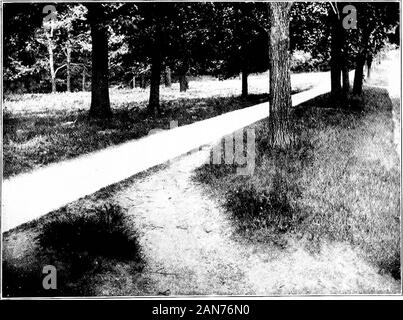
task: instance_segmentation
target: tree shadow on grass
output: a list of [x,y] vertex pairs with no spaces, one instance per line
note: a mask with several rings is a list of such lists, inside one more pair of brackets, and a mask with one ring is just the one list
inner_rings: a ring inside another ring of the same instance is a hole
[[394,159],[391,151],[395,149],[387,138],[392,128],[392,104],[386,90],[380,88],[366,87],[359,101],[360,105],[353,105],[358,99],[335,108],[332,98],[329,94],[321,95],[294,108],[292,114],[297,135],[297,142],[295,146],[281,150],[270,148],[266,141],[267,123],[263,120],[252,126],[256,129],[256,165],[253,176],[237,177],[234,165],[229,164],[214,165],[206,164],[196,170],[194,179],[208,188],[227,211],[236,228],[246,240],[257,241],[268,241],[284,245],[285,234],[308,238],[309,247],[319,248],[324,239],[335,241],[348,242],[363,249],[366,254],[366,258],[384,272],[390,273],[396,279],[400,278],[399,200],[398,193],[400,186],[398,178],[399,170],[397,163],[391,168],[384,166],[377,160],[362,154],[359,147],[363,144],[368,144],[372,152]]
[[[45,222],[40,228],[40,232],[36,238],[37,246],[32,256],[22,263],[17,263],[5,260],[3,264],[3,296],[8,297],[63,296],[80,296],[95,295],[96,276],[111,269],[118,263],[122,262],[130,265],[133,272],[141,272],[143,265],[141,250],[137,240],[137,234],[128,225],[125,214],[119,206],[113,204],[95,208],[84,213],[74,214],[66,211],[55,218]],[[57,289],[44,290],[42,283],[45,276],[42,272],[45,265],[53,265],[57,271]]]

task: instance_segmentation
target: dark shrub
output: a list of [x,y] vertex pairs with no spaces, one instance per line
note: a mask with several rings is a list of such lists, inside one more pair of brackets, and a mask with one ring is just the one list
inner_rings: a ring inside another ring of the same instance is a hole
[[40,247],[44,250],[57,252],[63,255],[64,257],[82,255],[92,257],[102,257],[123,260],[127,260],[137,258],[139,253],[139,247],[135,234],[126,227],[125,214],[119,206],[112,204],[97,208],[79,216],[66,214],[59,218],[49,222],[43,226],[42,231],[38,239]]

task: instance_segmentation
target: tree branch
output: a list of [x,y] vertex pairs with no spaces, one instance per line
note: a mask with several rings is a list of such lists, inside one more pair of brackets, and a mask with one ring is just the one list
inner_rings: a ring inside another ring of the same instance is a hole
[[340,19],[340,17],[339,12],[337,7],[337,3],[336,2],[335,7],[332,2],[329,2],[332,8],[335,15],[337,15],[338,19]]
[[66,65],[68,64],[63,64],[62,66],[58,67],[55,71],[55,77],[57,73],[61,68],[68,66]]

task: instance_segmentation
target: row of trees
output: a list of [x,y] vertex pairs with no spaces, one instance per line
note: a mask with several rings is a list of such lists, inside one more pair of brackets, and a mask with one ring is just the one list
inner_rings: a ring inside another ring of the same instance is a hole
[[[365,62],[370,72],[373,58],[382,47],[389,34],[394,30],[393,36],[398,34],[399,8],[397,3],[391,4],[367,3],[358,2],[348,6],[344,3],[335,2],[331,3],[331,10],[329,10],[329,15],[331,19],[331,80],[332,92],[334,95],[347,94],[350,90],[349,72],[353,67],[355,70],[353,89],[353,94],[361,94],[362,90]],[[345,11],[351,12],[351,19],[357,17],[358,21],[346,21]]]
[[162,72],[167,86],[171,84],[171,73],[175,74],[180,82],[180,90],[185,91],[188,86],[188,75],[210,74],[224,79],[242,73],[242,95],[248,95],[248,77],[250,73],[270,70],[270,84],[272,140],[282,144],[290,143],[287,133],[288,111],[291,103],[290,92],[290,50],[305,50],[324,67],[330,66],[331,74],[332,94],[339,97],[347,94],[350,90],[348,75],[351,69],[355,69],[354,94],[361,94],[364,63],[370,65],[373,57],[391,35],[399,20],[399,3],[352,3],[353,7],[347,7],[349,3],[290,3],[114,3],[56,4],[57,13],[50,8],[32,4],[6,4],[4,12],[4,28],[5,86],[12,90],[14,85],[23,83],[27,91],[51,82],[52,93],[63,85],[67,91],[77,88],[85,89],[87,81],[91,79],[92,97],[90,117],[103,118],[111,116],[108,89],[111,83],[118,84],[145,85],[148,78],[150,86],[149,111],[153,116],[160,112],[159,90]]

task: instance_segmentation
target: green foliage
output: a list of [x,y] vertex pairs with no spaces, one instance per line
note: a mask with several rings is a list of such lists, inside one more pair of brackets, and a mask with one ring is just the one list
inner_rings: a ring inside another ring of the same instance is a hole
[[[109,40],[110,84],[118,86],[127,86],[133,80],[133,76],[148,75],[151,55],[155,50],[154,46],[158,29],[161,34],[160,52],[165,65],[170,66],[174,75],[184,74],[195,75],[208,74],[226,78],[235,76],[244,68],[249,74],[268,70],[268,30],[267,3],[139,3],[109,3],[104,5],[106,16],[104,23],[108,26]],[[51,87],[48,57],[48,31],[42,24],[43,15],[41,4],[23,4],[7,3],[4,7],[4,67],[5,92],[49,92]],[[84,88],[90,79],[91,63],[90,59],[91,43],[85,5],[57,3],[57,20],[54,26],[53,43],[57,85],[59,91],[66,90],[66,46],[69,42],[72,48],[71,81],[73,90],[81,90],[83,86],[83,73],[85,78]],[[335,14],[330,3],[310,2],[295,2],[291,8],[290,29],[290,50],[298,52],[309,52],[312,58],[304,62],[295,59],[294,71],[327,70],[330,57],[330,18]],[[396,41],[399,12],[398,3],[354,3],[357,9],[358,29],[346,30],[346,37],[349,68],[354,65],[354,56],[364,49],[362,41],[365,29],[370,31],[368,50],[374,56],[388,40]],[[336,5],[340,12],[345,2]]]
[[291,71],[296,72],[312,72],[325,70],[329,70],[329,64],[323,56],[319,54],[316,58],[313,58],[311,54],[307,52],[300,50],[295,50],[292,54],[290,61],[290,67]]
[[[327,63],[330,57],[330,32],[328,20],[329,12],[329,7],[327,3],[313,2],[295,2],[291,8],[290,19],[290,48],[292,52],[309,52],[311,59],[315,61],[313,65],[320,66],[319,70],[326,70],[328,66]],[[307,68],[306,71],[310,71],[311,66],[302,64],[300,69]]]
[[217,3],[214,7],[214,18],[211,26],[213,36],[215,51],[214,59],[216,64],[213,73],[221,78],[228,78],[238,75],[243,69],[249,74],[268,70],[269,64],[268,21],[267,4],[263,3]]

